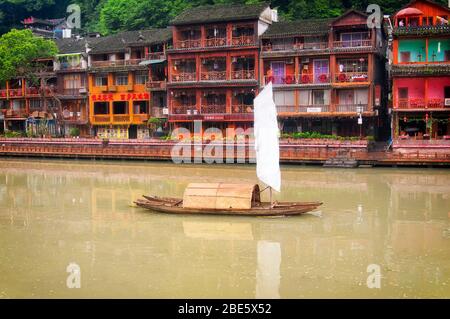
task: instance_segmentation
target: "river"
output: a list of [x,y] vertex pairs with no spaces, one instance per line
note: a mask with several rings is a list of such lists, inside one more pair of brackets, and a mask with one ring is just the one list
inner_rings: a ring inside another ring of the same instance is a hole
[[[135,207],[132,202],[143,194],[181,197],[188,182],[256,182],[255,166],[180,165],[150,162],[1,159],[0,164],[0,298],[84,298],[88,297],[153,298],[352,298],[450,298],[450,170],[421,168],[411,169],[380,168],[347,170],[305,166],[282,166],[282,193],[275,199],[290,201],[323,201],[324,205],[317,212],[289,218],[265,218],[202,216],[175,216],[158,214]],[[79,288],[70,289],[68,265],[73,263],[80,269]]]

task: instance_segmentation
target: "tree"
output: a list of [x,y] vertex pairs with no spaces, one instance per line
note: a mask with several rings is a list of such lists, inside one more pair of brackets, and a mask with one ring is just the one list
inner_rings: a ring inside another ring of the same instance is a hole
[[27,76],[32,73],[37,64],[33,62],[37,59],[47,57],[53,57],[58,51],[56,44],[53,41],[34,36],[30,30],[18,30],[14,29],[0,37],[0,81],[6,81],[14,77],[21,76]]

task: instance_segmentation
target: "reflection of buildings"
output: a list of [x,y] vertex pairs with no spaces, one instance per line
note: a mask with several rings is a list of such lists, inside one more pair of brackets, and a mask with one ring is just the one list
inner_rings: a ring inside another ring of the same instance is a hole
[[[11,220],[3,218],[13,216],[13,226],[19,228],[26,220],[26,236],[14,239],[20,243],[38,233],[43,242],[35,243],[28,241],[25,249],[54,247],[59,254],[52,253],[52,262],[61,263],[62,258],[78,258],[90,283],[85,292],[94,296],[199,297],[330,297],[401,296],[411,286],[417,296],[435,292],[445,295],[440,284],[449,278],[448,239],[441,235],[448,226],[449,189],[448,174],[431,170],[425,174],[406,170],[362,170],[348,174],[347,182],[360,186],[345,190],[337,182],[346,176],[338,171],[285,168],[286,198],[318,198],[324,201],[322,218],[307,215],[296,218],[233,218],[192,216],[188,217],[160,215],[130,207],[132,200],[145,193],[180,196],[186,183],[198,176],[213,181],[223,179],[221,167],[211,169],[207,166],[183,167],[161,164],[129,164],[72,162],[69,169],[66,162],[4,161],[0,173],[0,223],[8,228]],[[382,291],[370,291],[365,287],[367,266],[374,263],[382,266]],[[255,172],[237,169],[244,180],[251,180]],[[313,181],[321,182],[314,189]]]

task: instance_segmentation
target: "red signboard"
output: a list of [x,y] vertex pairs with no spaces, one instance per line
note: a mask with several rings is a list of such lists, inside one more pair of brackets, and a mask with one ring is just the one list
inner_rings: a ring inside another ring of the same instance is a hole
[[99,101],[103,102],[112,101],[120,101],[141,100],[147,100],[151,99],[149,93],[121,93],[119,94],[93,94],[91,95],[92,101]]

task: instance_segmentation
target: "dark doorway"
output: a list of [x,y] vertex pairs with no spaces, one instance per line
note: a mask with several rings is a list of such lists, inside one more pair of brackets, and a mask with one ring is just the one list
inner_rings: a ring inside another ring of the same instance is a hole
[[137,139],[137,126],[135,125],[131,125],[129,128],[129,133],[128,131],[129,137],[129,139]]

